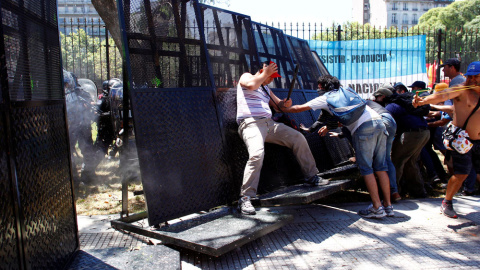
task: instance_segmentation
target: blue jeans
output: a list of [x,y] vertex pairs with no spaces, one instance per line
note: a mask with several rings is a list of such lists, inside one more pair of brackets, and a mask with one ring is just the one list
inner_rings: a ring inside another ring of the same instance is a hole
[[372,120],[362,123],[353,134],[353,146],[355,150],[356,161],[360,171],[363,176],[371,174],[375,171],[387,171],[388,167],[386,161],[386,148],[387,132],[382,120]]
[[383,122],[385,126],[388,133],[386,145],[386,155],[385,157],[388,168],[388,172],[387,172],[390,182],[390,188],[391,194],[398,192],[397,184],[396,179],[396,170],[394,165],[391,159],[391,154],[392,146],[396,133],[397,125],[393,117],[389,113],[381,114]]

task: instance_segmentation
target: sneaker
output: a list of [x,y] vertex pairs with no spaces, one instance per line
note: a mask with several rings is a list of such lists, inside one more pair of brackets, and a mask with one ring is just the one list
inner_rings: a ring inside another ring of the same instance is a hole
[[383,206],[381,206],[377,209],[374,208],[372,203],[367,208],[358,212],[359,215],[365,218],[382,218],[386,216],[386,214]]
[[384,206],[384,210],[387,217],[392,217],[394,216],[394,212],[393,207],[394,206],[390,205],[385,207]]
[[393,202],[397,202],[401,200],[402,199],[399,193],[397,192],[395,192],[391,194],[391,201]]
[[306,186],[307,185],[314,186],[321,186],[329,184],[329,180],[324,179],[318,176],[319,175],[314,175],[305,181]]
[[240,198],[238,202],[238,209],[242,214],[251,215],[255,215],[256,213],[255,209],[252,205],[249,196],[245,196],[241,198]]
[[453,204],[442,201],[441,209],[440,209],[443,214],[448,217],[453,218],[457,218],[457,215],[453,208]]

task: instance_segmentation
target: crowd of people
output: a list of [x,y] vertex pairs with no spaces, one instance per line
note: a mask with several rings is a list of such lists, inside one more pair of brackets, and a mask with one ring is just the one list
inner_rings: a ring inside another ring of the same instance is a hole
[[[95,102],[90,93],[84,90],[73,73],[64,70],[64,85],[66,104],[70,145],[74,182],[77,184],[82,183],[87,184],[95,182],[96,175],[95,170],[96,168],[108,152],[109,148],[115,149],[114,139],[116,139],[111,117],[111,110],[109,98],[110,89],[112,85],[109,81],[105,81],[102,86],[102,93],[98,97],[98,101]],[[97,134],[95,142],[92,137],[92,123],[96,123],[97,129]],[[76,163],[81,160],[81,165]],[[77,166],[81,168],[79,172]]]
[[[436,84],[433,89],[427,89],[425,82],[417,81],[408,86],[400,82],[393,85],[386,84],[377,89],[370,100],[362,100],[352,89],[344,89],[337,78],[329,75],[321,76],[318,80],[319,97],[302,104],[293,105],[290,99],[281,100],[267,87],[276,77],[280,77],[276,64],[272,62],[265,63],[255,74],[246,73],[241,76],[237,89],[237,114],[238,132],[247,146],[249,157],[245,170],[238,206],[239,211],[244,214],[256,214],[250,200],[255,197],[264,155],[264,143],[268,142],[283,145],[292,149],[302,169],[307,185],[327,185],[328,181],[318,176],[318,172],[310,150],[303,135],[298,131],[271,119],[272,110],[288,113],[295,113],[310,110],[322,110],[319,120],[311,127],[300,126],[306,132],[317,132],[322,136],[346,136],[350,140],[355,152],[355,161],[364,180],[372,201],[371,205],[357,213],[361,216],[368,218],[381,218],[385,216],[394,216],[392,203],[400,200],[405,197],[425,198],[434,186],[446,184],[446,194],[440,209],[444,215],[453,218],[457,217],[452,204],[453,197],[464,185],[464,195],[474,195],[476,182],[480,182],[480,139],[480,111],[478,111],[480,88],[480,62],[471,62],[464,77],[460,72],[460,59],[452,58],[445,61],[441,66],[446,77],[450,78],[449,85],[442,83]],[[464,141],[472,147],[461,151],[450,145],[450,141],[443,135],[450,126],[463,130]],[[341,125],[344,135],[328,131]],[[444,163],[440,161],[436,149],[444,155]],[[444,164],[449,170],[445,171]]]

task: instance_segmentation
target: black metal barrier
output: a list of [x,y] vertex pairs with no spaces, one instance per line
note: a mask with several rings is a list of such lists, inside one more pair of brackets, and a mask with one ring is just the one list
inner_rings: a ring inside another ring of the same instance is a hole
[[[282,78],[275,78],[273,91],[281,98],[286,97],[296,63],[301,65],[298,82],[292,96],[294,104],[304,103],[317,95],[316,91],[303,89],[315,89],[317,78],[320,74],[306,42],[290,37],[286,37],[281,30],[251,22],[248,16],[200,4],[192,0],[151,1],[143,0],[118,0],[119,13],[123,34],[123,42],[129,83],[125,83],[131,96],[136,139],[150,225],[155,225],[187,214],[210,209],[220,205],[229,204],[238,197],[244,169],[248,156],[245,145],[237,133],[236,112],[236,87],[239,77],[245,72],[257,72],[260,61],[271,60],[277,62]],[[262,170],[259,193],[266,192],[301,182],[303,177],[291,150],[281,146],[267,144],[265,162]],[[330,138],[327,147],[324,139],[315,134],[306,135],[320,171],[330,169],[346,160],[352,155],[351,148],[345,140]],[[319,112],[307,112],[291,115],[299,123],[310,125],[317,119]],[[327,155],[329,147],[335,147],[334,156]]]
[[0,269],[60,269],[65,267],[79,246],[70,165],[70,161],[66,114],[62,77],[57,19],[56,0],[26,0],[22,1],[2,0],[0,4],[0,20],[2,24],[0,28],[0,88],[1,92],[0,111]]

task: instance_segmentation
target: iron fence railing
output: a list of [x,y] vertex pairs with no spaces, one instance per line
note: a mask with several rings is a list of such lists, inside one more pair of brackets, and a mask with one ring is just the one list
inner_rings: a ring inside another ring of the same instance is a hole
[[[428,75],[429,85],[441,81],[448,81],[448,78],[444,78],[439,64],[449,58],[456,57],[462,60],[461,72],[465,72],[466,68],[470,62],[480,59],[480,45],[478,28],[468,29],[442,29],[413,27],[407,30],[394,28],[379,28],[355,24],[326,26],[321,24],[299,23],[266,23],[267,26],[271,26],[282,30],[285,34],[309,41],[317,40],[334,41],[371,40],[397,39],[422,35],[426,36],[425,45],[425,71]],[[65,20],[59,26],[61,34],[62,55],[63,67],[74,73],[80,78],[89,78],[99,85],[108,78],[122,78],[122,64],[121,55],[111,39],[102,22],[98,20],[77,19]],[[334,66],[329,68],[330,72],[341,80],[346,72]],[[407,60],[400,60],[394,62],[395,67],[412,64]],[[369,55],[384,54],[385,48],[379,48],[382,52],[369,51]],[[381,72],[376,70],[368,72]],[[384,80],[379,83],[386,83]]]
[[[448,82],[448,78],[444,78],[439,65],[448,58],[458,57],[462,62],[460,71],[464,73],[469,63],[480,60],[480,49],[479,28],[466,28],[444,29],[411,27],[407,31],[393,27],[389,28],[379,28],[363,25],[351,24],[347,26],[337,25],[326,26],[321,24],[299,23],[268,23],[266,24],[283,30],[286,34],[307,40],[340,41],[383,39],[395,39],[422,35],[426,35],[425,48],[425,55],[426,71],[431,85],[436,82],[444,81]],[[329,69],[330,73],[337,75],[342,79],[342,74],[338,74],[334,65],[333,70]],[[394,64],[400,66],[405,65],[410,63],[398,61]],[[368,54],[378,54],[374,50]]]
[[121,55],[113,40],[110,36],[103,23],[100,19],[94,20],[95,19],[77,18],[76,19],[64,20],[60,21],[59,26],[63,68],[73,73],[79,78],[86,78],[95,82],[99,89],[103,81],[112,78],[122,78],[122,60]]

